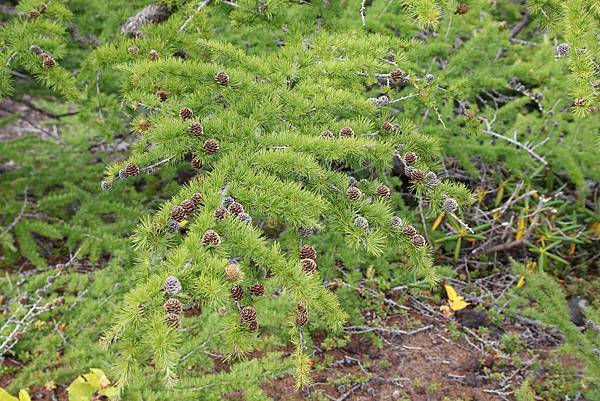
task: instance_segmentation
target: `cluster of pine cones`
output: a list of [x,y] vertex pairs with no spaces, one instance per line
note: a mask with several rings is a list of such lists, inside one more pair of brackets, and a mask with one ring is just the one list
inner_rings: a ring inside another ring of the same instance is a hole
[[171,210],[170,215],[171,219],[169,223],[169,229],[172,231],[178,231],[179,227],[179,223],[184,220],[198,209],[199,209],[202,204],[203,200],[202,194],[198,193],[194,193],[190,198],[183,201],[180,205],[176,206]]
[[183,310],[183,303],[173,296],[177,295],[182,289],[182,286],[179,280],[174,276],[168,276],[165,281],[163,287],[164,292],[170,297],[164,304],[163,306],[166,313],[165,320],[168,325],[175,328],[179,328],[181,325],[181,321],[180,316]]
[[237,218],[242,221],[248,224],[252,224],[252,218],[245,210],[242,204],[237,202],[233,197],[229,196],[224,198],[221,206],[214,210],[214,216],[216,220],[222,220],[228,216],[232,216]]
[[317,269],[316,257],[317,257],[315,248],[306,244],[301,247],[299,251],[299,255],[301,266],[304,272],[309,273],[307,274],[312,274],[316,273]]

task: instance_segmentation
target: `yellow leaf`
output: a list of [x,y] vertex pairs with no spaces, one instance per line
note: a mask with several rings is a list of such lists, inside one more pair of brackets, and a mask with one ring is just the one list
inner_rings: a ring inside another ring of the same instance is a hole
[[463,297],[458,295],[454,289],[454,288],[447,284],[444,285],[444,286],[448,296],[449,304],[450,308],[454,311],[463,310],[469,303],[465,301]]
[[434,231],[438,228],[442,221],[445,215],[445,212],[442,212],[437,218],[434,222],[432,227],[432,231]]
[[525,225],[525,221],[524,217],[521,217],[518,221],[518,229],[516,235],[516,240],[518,240],[522,239],[524,233]]
[[523,276],[521,276],[516,286],[518,288],[522,288],[524,286],[525,282],[525,277]]
[[25,390],[21,389],[19,393],[19,401],[31,401],[31,399],[29,393]]
[[453,301],[450,301],[450,308],[454,311],[462,310],[463,309],[470,304],[464,300],[462,297],[458,297],[460,298]]
[[184,227],[188,224],[188,220],[184,220],[180,222],[179,225],[180,227]]
[[2,388],[0,388],[0,401],[19,401],[16,397],[12,396],[12,395]]

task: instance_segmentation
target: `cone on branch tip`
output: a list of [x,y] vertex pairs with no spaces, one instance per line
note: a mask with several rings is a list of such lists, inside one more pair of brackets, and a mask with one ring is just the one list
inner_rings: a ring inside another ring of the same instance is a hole
[[301,247],[301,248],[299,252],[299,257],[302,259],[309,259],[316,260],[316,252],[315,248],[310,245],[306,244]]
[[257,297],[257,296],[261,296],[264,294],[265,290],[264,285],[260,283],[255,283],[257,284],[252,285],[249,290],[251,295]]
[[[204,129],[202,124],[199,122],[195,121],[193,122],[192,122],[188,128],[188,132],[192,135],[196,136],[200,136],[204,133]],[[181,110],[180,112],[180,117],[181,115]]]
[[339,133],[340,137],[345,138],[350,138],[354,136],[355,135],[353,129],[350,127],[345,127],[341,129]]
[[163,90],[158,90],[155,94],[159,100],[161,102],[162,102],[166,101],[169,95],[168,92],[167,92]]
[[168,313],[165,319],[166,322],[168,326],[175,328],[180,328],[181,326],[181,321],[179,315],[180,314],[172,313]]
[[149,129],[150,125],[148,121],[145,119],[141,119],[138,123],[138,130],[140,133],[144,133],[145,132]]
[[222,204],[223,207],[228,208],[235,200],[233,197],[229,196],[228,196],[223,199]]
[[214,78],[216,82],[220,85],[225,86],[229,84],[229,77],[227,73],[223,71],[221,71],[216,74]]
[[170,298],[165,302],[164,307],[165,311],[168,313],[181,314],[183,310],[183,305],[178,299],[174,298]]
[[405,164],[410,165],[417,161],[417,157],[418,158],[415,152],[408,152],[403,156],[403,160]]
[[347,188],[346,194],[347,196],[350,200],[355,201],[359,199],[362,195],[362,191],[356,187],[352,186],[351,186]]
[[388,121],[387,121],[383,123],[381,128],[382,128],[383,131],[386,132],[390,133],[398,130],[398,125],[390,122]]
[[195,192],[197,193],[193,193],[190,199],[193,201],[197,208],[198,207],[203,204],[203,197],[201,193]]
[[298,227],[298,232],[299,236],[303,237],[307,237],[315,233],[313,232],[315,231],[313,227],[300,227],[299,229]]
[[125,169],[125,175],[128,177],[137,176],[140,172],[140,170],[138,166],[134,163],[128,163]]
[[242,212],[237,215],[237,218],[247,224],[252,224],[252,218],[248,213]]
[[171,219],[176,220],[174,221],[180,222],[184,220],[186,216],[186,211],[182,206],[178,205],[171,209],[170,215]]
[[390,78],[395,81],[401,80],[404,76],[406,74],[402,70],[398,68],[399,69],[395,69],[389,73]]
[[387,199],[389,199],[391,195],[391,190],[387,186],[382,184],[377,189],[377,195],[382,198]]
[[231,214],[236,216],[244,212],[244,210],[243,206],[239,203],[234,201],[229,205],[227,209]]
[[243,297],[244,292],[242,287],[240,285],[236,285],[230,288],[230,295],[233,300],[239,302]]
[[42,61],[42,66],[45,70],[46,69],[53,67],[56,63],[56,62],[53,57],[52,57],[48,54],[44,52],[40,54],[40,57]]
[[359,215],[355,217],[354,222],[355,227],[366,230],[369,228],[369,224],[368,220],[364,217]]
[[408,225],[404,227],[402,232],[403,232],[404,235],[411,238],[417,235],[417,231],[412,225]]
[[202,244],[205,246],[216,246],[220,245],[221,241],[220,237],[216,231],[212,230],[208,230],[203,234],[202,239]]
[[191,199],[187,199],[183,201],[180,206],[184,209],[185,213],[189,215],[190,214],[194,212],[196,208],[196,206],[195,202]]
[[296,326],[300,327],[305,326],[308,322],[308,317],[305,310],[299,310],[299,308],[296,312],[296,317],[295,322]]
[[257,314],[256,309],[250,306],[245,306],[240,312],[240,319],[242,323],[249,323],[256,320],[257,318]]
[[311,259],[301,259],[301,263],[303,271],[309,274],[314,274],[317,270],[317,265],[315,261]]
[[239,263],[232,261],[230,261],[225,268],[225,275],[228,281],[236,281],[240,279],[241,277],[241,271]]
[[334,138],[334,135],[332,131],[328,130],[325,130],[321,132],[320,136],[324,138]]
[[183,120],[187,120],[192,118],[193,116],[193,112],[190,108],[186,107],[182,107],[179,111],[179,117]]
[[219,151],[220,147],[219,142],[214,139],[208,139],[204,142],[203,147],[203,148],[209,155],[213,155],[215,154]]
[[459,15],[463,15],[467,13],[470,9],[469,6],[465,3],[462,2],[458,4],[455,11],[455,14]]
[[214,212],[214,216],[216,220],[223,220],[229,213],[226,208],[222,207],[218,207]]
[[455,199],[454,199],[450,197],[446,197],[443,202],[443,208],[446,212],[451,213],[457,210],[458,209],[458,205]]
[[182,290],[182,286],[179,280],[174,276],[168,276],[165,281],[163,287],[163,288],[167,294],[171,295],[175,295],[181,291]]
[[202,168],[203,166],[203,160],[198,157],[193,157],[191,161],[191,164],[192,168],[197,169],[197,170]]
[[155,50],[150,50],[148,54],[148,56],[149,60],[154,61],[158,60],[159,56],[157,51]]
[[411,239],[412,244],[417,247],[422,247],[426,244],[426,240],[425,239],[422,235],[418,234],[415,234]]
[[134,55],[135,55],[139,54],[139,50],[140,50],[137,46],[133,45],[128,48],[128,53]]
[[253,320],[248,323],[248,327],[250,331],[257,331],[259,327],[258,321],[257,320]]
[[419,182],[424,180],[425,176],[424,172],[420,170],[416,169],[414,169],[410,172],[410,176],[411,180]]
[[396,216],[393,216],[390,221],[390,227],[396,229],[402,226],[403,224],[403,222],[401,218]]
[[40,16],[40,12],[36,9],[31,9],[29,12],[29,16],[31,19],[35,19],[39,17]]
[[425,177],[426,184],[431,187],[433,187],[439,184],[440,182],[437,176],[434,172],[428,172]]

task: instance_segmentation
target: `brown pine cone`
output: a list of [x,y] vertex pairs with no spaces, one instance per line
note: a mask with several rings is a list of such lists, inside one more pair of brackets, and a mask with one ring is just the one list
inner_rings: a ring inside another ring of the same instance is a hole
[[133,45],[128,48],[128,53],[133,54],[131,55],[136,55],[138,54],[140,49],[137,46]]
[[416,234],[411,238],[411,240],[413,245],[417,247],[421,247],[425,245],[426,244],[426,240],[425,239],[422,235]]
[[184,208],[181,206],[175,206],[171,211],[170,215],[172,219],[178,222],[180,222],[184,220],[186,216],[186,212]]
[[196,208],[196,206],[195,202],[191,199],[187,199],[183,201],[180,206],[183,208],[186,214],[190,214],[193,213]]
[[389,199],[391,195],[391,189],[386,186],[382,184],[377,189],[377,195],[381,197],[382,198]]
[[258,321],[256,320],[254,320],[248,323],[248,327],[250,331],[257,331],[259,327]]
[[410,176],[411,180],[416,181],[423,181],[425,177],[425,173],[422,171],[417,169],[413,169],[410,174]]
[[183,120],[191,119],[193,116],[193,112],[190,108],[186,107],[184,107],[180,109],[179,114],[180,118]]
[[210,155],[214,155],[215,154],[219,151],[220,147],[219,142],[214,139],[207,139],[204,143],[203,147],[206,152]]
[[382,124],[382,130],[389,133],[393,132],[398,130],[398,125],[390,122],[388,121],[387,121]]
[[40,16],[40,12],[36,9],[31,9],[29,12],[29,16],[31,19],[35,19],[39,17]]
[[418,158],[415,152],[408,152],[403,156],[403,160],[405,164],[410,165],[416,162],[417,158]]
[[128,177],[133,176],[137,176],[140,172],[140,170],[138,166],[134,163],[128,163],[125,169],[125,175]]
[[158,60],[159,56],[157,51],[155,50],[150,50],[149,54],[148,52],[148,58],[152,61],[154,61]]
[[302,268],[306,273],[310,274],[314,274],[317,270],[317,265],[315,261],[311,259],[301,259],[300,263],[301,261]]
[[265,290],[264,285],[260,283],[255,283],[257,284],[252,285],[249,290],[250,290],[250,294],[254,296],[261,296],[264,294]]
[[404,76],[405,74],[400,68],[394,70],[389,73],[390,78],[395,81],[401,80]]
[[402,233],[406,236],[413,238],[416,234],[417,236],[417,230],[411,225],[407,225],[407,226],[403,228]]
[[194,121],[196,122],[192,122],[188,128],[188,132],[192,135],[196,136],[200,136],[204,133],[204,129],[202,124],[200,122]]
[[215,246],[220,245],[221,241],[220,237],[219,237],[218,233],[213,230],[207,230],[202,237],[202,242],[204,246]]
[[40,56],[40,57],[42,61],[42,66],[45,70],[46,69],[53,67],[56,63],[54,59],[48,54],[46,53],[42,53]]
[[167,92],[163,90],[158,90],[155,95],[157,96],[160,102],[162,102],[166,101],[169,95],[168,92]]
[[179,314],[173,313],[168,313],[165,319],[167,325],[175,328],[179,328],[181,327],[181,323],[180,319]]
[[344,138],[349,138],[354,136],[354,132],[352,128],[350,127],[345,127],[340,130],[339,135]]
[[467,13],[468,12],[470,8],[469,7],[466,3],[459,3],[456,8],[455,13],[455,14],[459,15],[463,15]]
[[325,130],[321,132],[320,136],[324,138],[334,138],[334,133],[329,130]]
[[230,288],[230,294],[232,298],[232,299],[238,302],[242,299],[244,293],[243,289],[240,285],[236,285]]
[[203,160],[198,157],[193,157],[191,161],[191,166],[195,169],[201,169],[203,165]]
[[256,309],[250,306],[246,306],[241,310],[240,315],[240,319],[242,323],[248,323],[257,319],[257,314]]
[[239,215],[240,213],[244,213],[244,209],[243,206],[239,203],[234,201],[229,205],[228,210],[232,215]]
[[301,327],[307,324],[308,320],[308,317],[305,310],[304,311],[298,310],[297,310],[296,314],[296,318],[295,322],[298,327]]
[[49,6],[45,3],[40,3],[37,8],[41,14],[47,11],[48,7]]
[[150,125],[148,121],[144,119],[140,119],[138,123],[138,131],[142,133],[146,132],[149,129]]
[[183,305],[179,300],[174,298],[169,298],[164,304],[164,308],[167,313],[169,313],[180,314],[183,310]]
[[225,268],[225,275],[228,281],[235,281],[239,280],[241,276],[241,272],[239,264],[236,262],[229,262]]
[[306,244],[301,247],[299,254],[300,259],[309,259],[316,260],[316,252],[315,248],[310,245]]
[[229,77],[227,73],[223,71],[217,73],[214,78],[217,83],[221,85],[225,86],[229,84]]
[[347,197],[353,201],[355,201],[359,199],[362,195],[362,194],[361,190],[356,187],[352,186],[348,187],[348,188],[346,193]]
[[195,192],[197,193],[193,193],[190,199],[193,201],[197,208],[198,207],[203,203],[203,197],[201,193]]
[[214,216],[216,220],[222,220],[227,216],[229,212],[223,207],[218,207],[214,212]]

